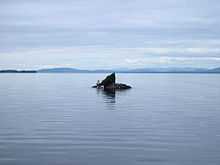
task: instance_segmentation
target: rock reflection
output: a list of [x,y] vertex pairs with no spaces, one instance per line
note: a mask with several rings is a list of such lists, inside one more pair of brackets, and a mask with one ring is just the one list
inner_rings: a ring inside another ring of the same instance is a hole
[[102,90],[102,94],[104,98],[107,103],[116,103],[116,95],[115,91],[108,90],[106,91],[107,90]]
[[105,103],[111,104],[115,104],[116,102],[116,94],[114,90],[107,90],[97,89],[97,94],[101,94],[103,98]]
[[120,102],[121,99],[129,93],[129,90],[105,90],[102,88],[96,90],[97,92],[97,96],[98,94],[100,98],[101,95],[103,102],[108,106],[106,107],[110,110],[115,110],[118,103],[116,102]]

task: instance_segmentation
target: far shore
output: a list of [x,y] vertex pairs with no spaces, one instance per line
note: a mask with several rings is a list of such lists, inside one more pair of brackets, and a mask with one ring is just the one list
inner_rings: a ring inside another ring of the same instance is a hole
[[184,69],[178,68],[174,69],[170,68],[156,68],[154,69],[150,68],[134,69],[128,70],[130,69],[124,70],[119,70],[115,69],[109,70],[105,69],[101,70],[84,70],[72,68],[50,68],[48,69],[30,70],[13,70],[15,69],[0,70],[0,73],[107,73],[114,73],[112,72],[119,73],[123,73],[142,74],[220,74],[220,68],[209,69],[199,68],[182,68]]

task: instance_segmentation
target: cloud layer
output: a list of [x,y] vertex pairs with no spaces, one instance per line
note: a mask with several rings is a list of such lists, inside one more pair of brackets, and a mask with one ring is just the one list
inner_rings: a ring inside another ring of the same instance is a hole
[[0,68],[32,68],[50,66],[69,66],[82,68],[125,67],[159,67],[163,66],[196,67],[215,67],[220,66],[220,2],[217,0],[207,1],[209,0],[166,0],[168,1],[160,0],[149,1],[143,0],[105,0],[107,1],[96,0],[92,1],[88,0],[77,1],[65,0],[61,1],[55,0],[42,0],[37,1],[31,0],[0,0]]

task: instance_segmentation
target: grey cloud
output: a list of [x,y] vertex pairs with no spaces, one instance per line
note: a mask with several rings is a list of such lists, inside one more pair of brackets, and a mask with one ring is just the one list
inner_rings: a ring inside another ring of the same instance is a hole
[[[71,47],[79,47],[83,50],[82,46],[101,46],[107,49],[109,48],[119,49],[110,55],[113,57],[119,57],[121,52],[119,48],[134,48],[138,47],[153,48],[166,48],[175,50],[177,48],[202,48],[215,49],[220,46],[220,2],[217,0],[207,1],[209,0],[156,0],[152,1],[140,0],[109,0],[105,1],[101,0],[84,0],[80,1],[64,0],[0,0],[0,60],[3,59],[3,53],[19,52],[13,56],[17,56],[18,61],[20,52],[35,49],[42,49],[41,53],[47,49],[51,49]],[[220,57],[218,52],[177,52],[170,52],[169,56],[189,57],[197,55],[211,57]],[[48,55],[50,58],[41,57],[49,61],[55,61],[51,59],[60,56],[56,53],[54,56]],[[86,65],[79,59],[84,57],[84,54],[80,54],[78,60],[78,65]],[[164,56],[164,53],[152,53],[152,55],[160,56]],[[64,55],[71,59],[76,59],[71,55]],[[6,65],[10,66],[9,58]],[[133,56],[142,56],[139,54],[133,54]],[[101,54],[100,50],[97,50],[97,54]],[[58,59],[62,62],[62,56]],[[121,59],[126,58],[121,55]],[[13,63],[17,63],[12,58]],[[90,57],[95,59],[95,56]],[[66,63],[64,58],[63,63]],[[39,64],[43,61],[38,61]],[[103,61],[105,57],[103,54]],[[204,61],[200,62],[204,64]]]

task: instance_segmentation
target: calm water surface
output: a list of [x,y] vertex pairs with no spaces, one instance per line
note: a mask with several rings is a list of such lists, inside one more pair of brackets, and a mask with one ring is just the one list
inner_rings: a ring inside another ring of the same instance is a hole
[[50,164],[75,165],[169,165],[220,165],[220,75],[196,74],[121,74],[117,75],[120,82],[124,82],[133,86],[133,89],[126,91],[113,94],[105,93],[102,91],[90,88],[97,80],[103,78],[105,74],[0,74],[0,165],[46,165]]

